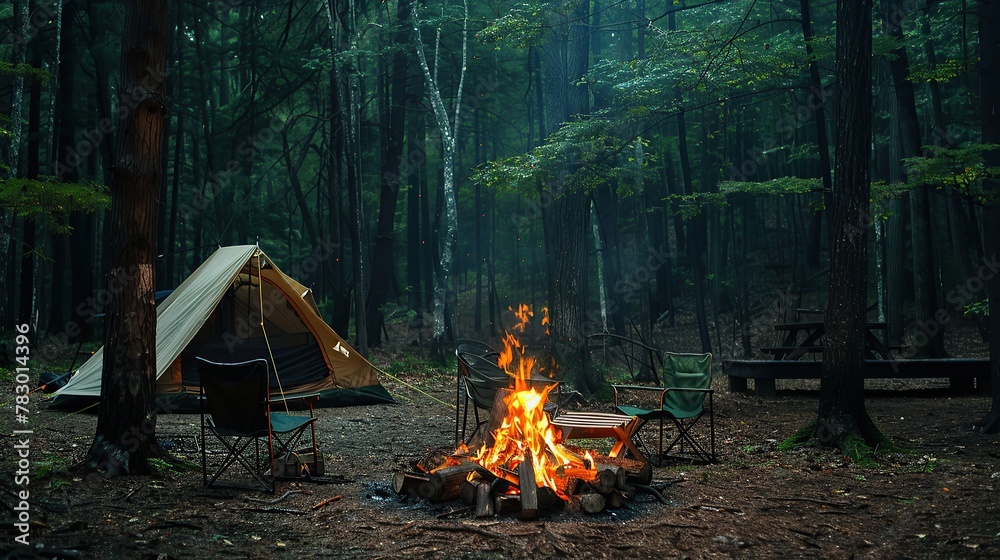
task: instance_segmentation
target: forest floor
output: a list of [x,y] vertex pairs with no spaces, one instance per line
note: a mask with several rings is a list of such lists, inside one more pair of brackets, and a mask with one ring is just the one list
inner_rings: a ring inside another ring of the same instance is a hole
[[[201,472],[163,469],[159,475],[107,479],[88,477],[74,467],[82,460],[95,432],[96,416],[48,410],[36,393],[31,410],[30,548],[12,544],[13,472],[13,406],[6,402],[0,409],[3,534],[0,556],[121,559],[298,558],[395,558],[400,556],[462,558],[1000,558],[1000,437],[973,432],[970,424],[989,410],[989,396],[949,394],[946,380],[883,382],[867,393],[867,408],[884,433],[910,452],[878,454],[878,466],[862,467],[833,451],[814,448],[778,451],[776,445],[815,418],[819,401],[816,381],[779,382],[775,399],[729,393],[723,376],[714,379],[719,461],[711,465],[674,464],[653,469],[654,485],[663,486],[668,505],[638,493],[624,508],[591,515],[560,510],[527,523],[512,515],[478,520],[459,501],[437,504],[394,494],[391,475],[454,440],[454,373],[388,367],[404,355],[377,354],[375,362],[393,373],[382,380],[399,404],[318,410],[317,430],[326,461],[326,475],[346,477],[342,485],[279,481],[275,495],[250,491],[203,488]],[[158,418],[157,436],[176,444],[174,455],[199,462],[193,443],[199,424],[198,415],[168,415]],[[595,409],[608,410],[608,403],[593,403]]]

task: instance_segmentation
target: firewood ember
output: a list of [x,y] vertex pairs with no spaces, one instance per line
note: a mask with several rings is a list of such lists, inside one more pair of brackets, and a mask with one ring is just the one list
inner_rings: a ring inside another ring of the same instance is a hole
[[592,469],[565,467],[559,467],[556,472],[557,476],[568,478],[574,478],[586,481],[594,479],[597,475],[597,471]]
[[438,469],[457,464],[461,461],[454,455],[454,449],[437,448],[433,450],[415,463],[414,467],[422,472],[428,473]]
[[459,498],[460,486],[475,469],[478,465],[469,461],[465,461],[457,465],[448,467],[432,472],[427,480],[418,487],[419,495],[423,498],[435,502],[450,501]]
[[393,477],[393,486],[397,494],[404,494],[413,497],[419,497],[419,486],[429,480],[429,475],[418,473],[410,473],[403,471],[397,471]]
[[544,510],[550,510],[559,505],[562,501],[556,493],[555,491],[547,487],[543,486],[537,488],[537,500],[539,509]]
[[616,488],[617,477],[617,473],[609,468],[603,468],[598,471],[598,476],[587,483],[597,492],[601,494],[608,494]]
[[641,469],[633,474],[634,471],[629,470],[626,480],[626,484],[637,484],[648,485],[652,480],[652,467],[650,463],[646,462]]

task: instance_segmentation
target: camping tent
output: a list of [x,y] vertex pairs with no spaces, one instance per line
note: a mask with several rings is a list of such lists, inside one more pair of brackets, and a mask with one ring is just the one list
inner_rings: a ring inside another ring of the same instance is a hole
[[[156,393],[160,408],[173,411],[194,410],[199,389],[199,377],[195,358],[199,356],[218,362],[233,362],[263,357],[271,364],[271,389],[278,394],[320,393],[320,406],[343,406],[395,402],[377,379],[377,369],[344,340],[321,318],[310,290],[280,271],[258,246],[220,247],[157,307],[156,360]],[[74,408],[94,402],[100,397],[103,354],[103,347],[78,369],[67,384],[54,394],[53,407]]]

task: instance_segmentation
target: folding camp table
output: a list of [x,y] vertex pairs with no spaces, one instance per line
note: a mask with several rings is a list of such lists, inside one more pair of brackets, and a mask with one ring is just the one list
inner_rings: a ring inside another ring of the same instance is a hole
[[630,451],[638,461],[648,461],[634,443],[632,437],[640,425],[640,421],[637,417],[611,413],[572,411],[565,411],[557,415],[551,422],[555,426],[561,429],[564,440],[579,439],[614,438],[616,441],[609,453],[610,457],[618,457],[626,449]]

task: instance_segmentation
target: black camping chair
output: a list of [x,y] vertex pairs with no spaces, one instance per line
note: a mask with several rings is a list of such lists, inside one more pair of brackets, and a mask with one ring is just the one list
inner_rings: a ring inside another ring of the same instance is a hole
[[[496,355],[480,356],[458,352],[460,396],[464,396],[461,431],[458,426],[458,415],[456,415],[456,439],[459,443],[464,442],[468,443],[489,420],[488,416],[484,418],[480,417],[479,410],[492,411],[498,390],[514,386],[514,378],[497,365]],[[533,375],[528,381],[528,385],[538,390],[551,385],[559,386],[559,382],[540,375]],[[476,425],[470,434],[466,435],[470,402]],[[556,404],[550,400],[544,407],[551,417],[556,416]]]
[[489,345],[483,342],[471,339],[460,339],[456,341],[456,355],[460,353],[485,357],[491,356],[494,357],[499,356],[500,352]]
[[[457,369],[456,399],[455,406],[456,410],[455,423],[455,437],[456,443],[461,443],[464,439],[465,423],[460,419],[462,411],[462,399],[464,394],[466,399],[465,404],[465,413],[467,417],[469,395],[463,391],[464,381],[468,376],[468,361],[461,358],[462,354],[484,357],[490,357],[495,365],[499,352],[487,344],[480,341],[469,339],[458,339],[455,351],[458,364]],[[460,436],[460,425],[462,426]]]
[[[227,486],[265,490],[274,493],[275,460],[286,461],[293,453],[307,428],[311,430],[312,440],[311,450],[314,461],[318,454],[312,403],[319,395],[298,395],[284,399],[271,400],[268,382],[268,362],[263,359],[234,363],[218,363],[197,357],[201,390],[202,467],[205,486]],[[225,458],[209,471],[206,435],[212,433],[224,448]],[[272,405],[291,401],[304,400],[308,405],[309,416],[270,411]],[[242,484],[218,480],[231,467],[241,468],[252,479],[252,484]],[[266,445],[266,455],[262,455],[261,445]]]

